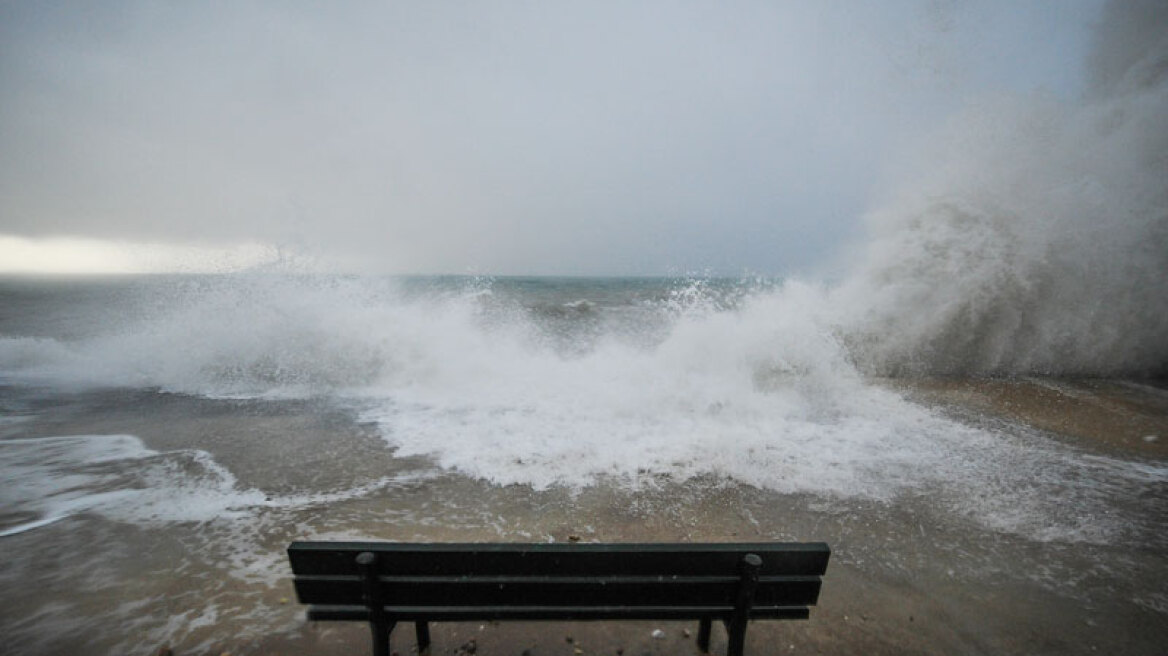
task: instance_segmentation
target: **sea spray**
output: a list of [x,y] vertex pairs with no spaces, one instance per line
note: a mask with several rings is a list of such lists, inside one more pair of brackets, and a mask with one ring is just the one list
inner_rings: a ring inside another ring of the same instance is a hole
[[1115,3],[1108,8],[1093,60],[1095,76],[1084,99],[1071,103],[1044,96],[989,99],[966,110],[920,148],[918,165],[889,203],[867,215],[869,240],[858,268],[831,297],[853,356],[866,372],[881,374],[943,374],[1164,375],[1168,370],[1168,139],[1168,9],[1149,3]]
[[173,277],[139,285],[139,295],[150,300],[137,302],[151,310],[137,313],[120,312],[124,303],[96,293],[84,308],[75,308],[76,321],[92,327],[79,337],[0,335],[0,362],[6,375],[23,379],[111,387],[141,387],[213,397],[302,397],[328,394],[385,380],[408,380],[430,366],[427,355],[441,349],[468,352],[481,350],[491,331],[479,331],[469,313],[475,313],[475,292],[467,292],[462,281],[428,295],[412,296],[400,292],[397,280],[327,276],[242,275],[206,277]]

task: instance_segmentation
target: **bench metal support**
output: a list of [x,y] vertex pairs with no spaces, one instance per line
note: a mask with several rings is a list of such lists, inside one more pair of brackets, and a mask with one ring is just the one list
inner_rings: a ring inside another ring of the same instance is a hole
[[426,621],[417,621],[415,624],[415,629],[417,642],[417,646],[419,655],[426,654],[431,642],[428,624]]
[[372,637],[372,643],[374,656],[389,656],[389,637],[395,623],[389,621],[386,615],[382,599],[378,573],[376,565],[376,555],[371,552],[362,552],[356,557],[356,561],[361,571],[363,582],[363,601],[368,610]]
[[[733,613],[723,620],[728,636],[727,656],[743,656],[746,628],[758,583],[762,560],[757,554],[746,554],[740,565],[740,582]],[[712,618],[704,618],[699,621],[699,630],[697,638],[697,645],[703,654],[709,653],[712,623]]]
[[727,624],[728,638],[727,656],[743,656],[746,628],[759,579],[759,573],[762,563],[761,557],[752,553],[744,556],[741,565],[741,579],[734,611]]
[[699,623],[699,630],[697,639],[697,643],[699,648],[703,654],[709,653],[709,646],[711,635],[712,618],[702,618]]

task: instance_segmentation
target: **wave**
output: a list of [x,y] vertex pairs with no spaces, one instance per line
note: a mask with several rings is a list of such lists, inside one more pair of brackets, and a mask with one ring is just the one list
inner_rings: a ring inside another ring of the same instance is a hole
[[43,527],[81,513],[92,512],[122,520],[143,522],[202,521],[239,514],[239,507],[263,502],[263,495],[254,490],[235,490],[235,478],[204,451],[185,450],[162,453],[146,448],[138,438],[128,435],[72,435],[55,437],[0,440],[0,469],[6,481],[0,497],[7,512],[26,519],[0,529],[0,538]]
[[[381,284],[366,284],[340,278],[290,278],[240,276],[161,282],[148,293],[158,298],[146,316],[109,318],[95,335],[72,340],[37,337],[0,337],[0,366],[9,377],[106,386],[154,387],[169,391],[213,396],[304,396],[369,384],[393,375],[410,376],[412,366],[426,366],[416,358],[420,343],[442,343],[452,349],[477,347],[485,336],[461,329],[474,296],[452,294],[454,302],[439,296],[416,302],[403,299]],[[460,330],[443,329],[457,323]]]
[[[68,384],[141,387],[216,397],[304,396],[351,393],[357,391],[509,378],[513,371],[553,370],[562,359],[605,358],[597,353],[616,348],[650,352],[685,324],[722,313],[729,317],[753,296],[742,289],[753,282],[663,281],[577,281],[533,295],[510,280],[451,279],[419,285],[409,280],[323,276],[238,276],[185,278],[138,285],[150,312],[125,313],[108,309],[99,298],[91,310],[75,309],[76,321],[94,324],[92,334],[76,338],[41,336],[0,336],[0,373],[9,378]],[[592,290],[596,299],[577,296]],[[50,290],[45,303],[55,302]]]
[[94,434],[0,440],[0,472],[6,485],[0,491],[0,505],[5,511],[0,520],[0,538],[38,529],[80,514],[96,514],[110,520],[138,525],[237,519],[246,525],[255,522],[259,511],[285,511],[333,504],[339,501],[362,497],[385,488],[412,485],[436,476],[433,470],[397,473],[359,482],[348,488],[275,494],[240,485],[236,477],[207,451],[196,449],[158,451],[146,447],[139,437],[122,434]]
[[830,300],[843,314],[840,323],[857,364],[875,374],[1030,374],[1113,376],[1162,376],[1168,373],[1168,162],[1168,38],[1168,11],[1162,3],[1112,3],[1105,13],[1093,61],[1096,75],[1085,98],[1073,103],[1041,97],[995,99],[969,109],[918,150],[917,163],[891,202],[868,215],[869,238],[861,263]]
[[[790,280],[775,288],[728,294],[694,282],[674,281],[674,294],[619,307],[655,317],[646,333],[582,330],[577,348],[563,348],[553,335],[563,324],[519,303],[501,281],[456,282],[418,296],[402,292],[397,283],[376,279],[265,278],[229,277],[175,294],[169,309],[84,340],[0,338],[0,359],[8,377],[158,388],[195,395],[260,397],[327,396],[371,423],[398,457],[420,455],[442,468],[501,485],[580,488],[604,481],[637,488],[669,481],[723,479],[784,493],[881,500],[928,495],[949,510],[995,528],[1049,539],[1105,542],[1146,527],[1130,515],[1111,512],[1115,490],[1134,499],[1168,475],[1164,468],[1101,460],[1085,465],[1079,454],[953,420],[872,382],[855,362],[855,349],[842,330],[836,288]],[[213,512],[300,502],[288,499],[267,500],[252,490],[235,491],[228,472],[218,473],[193,450],[154,455],[134,441],[120,458],[166,482],[166,467],[205,472],[178,493],[168,481],[158,494],[205,499]],[[162,497],[142,497],[131,483],[107,484],[100,471],[82,487],[86,511],[105,490],[121,496],[99,505],[147,522]],[[22,526],[79,511],[54,492],[25,496],[57,500],[19,522]],[[113,438],[69,438],[74,455],[66,469],[87,467],[90,450]],[[0,442],[0,455],[24,447]],[[43,451],[29,462],[52,461]],[[44,471],[28,480],[53,480]]]

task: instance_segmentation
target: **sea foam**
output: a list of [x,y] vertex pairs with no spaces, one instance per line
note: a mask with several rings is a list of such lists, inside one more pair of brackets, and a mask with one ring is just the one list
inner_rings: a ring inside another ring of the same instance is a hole
[[1072,102],[1044,96],[990,98],[970,107],[939,132],[924,139],[890,199],[866,218],[870,237],[856,270],[832,296],[854,357],[867,372],[882,373],[1113,375],[1135,376],[1168,374],[1168,206],[1168,39],[1164,39],[1168,10],[1154,3],[1113,3],[1106,9],[1096,47],[1086,96]]
[[162,453],[149,449],[136,437],[128,435],[71,435],[54,437],[0,440],[0,470],[6,483],[0,491],[0,505],[15,516],[30,518],[0,530],[1,537],[39,528],[81,513],[95,513],[117,520],[137,523],[183,521],[202,521],[239,514],[240,508],[264,502],[259,491],[236,489],[234,477],[205,452],[193,449]]

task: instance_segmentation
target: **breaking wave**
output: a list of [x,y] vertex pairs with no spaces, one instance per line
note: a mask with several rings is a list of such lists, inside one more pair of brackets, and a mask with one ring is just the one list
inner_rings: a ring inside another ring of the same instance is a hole
[[866,371],[882,374],[1021,374],[1157,376],[1168,373],[1168,162],[1168,12],[1162,3],[1111,3],[1105,13],[1092,62],[1093,75],[1086,98],[1073,103],[1042,97],[996,99],[968,110],[922,147],[907,182],[888,204],[868,216],[869,242],[857,270],[831,297],[845,315],[841,323],[854,358]]

